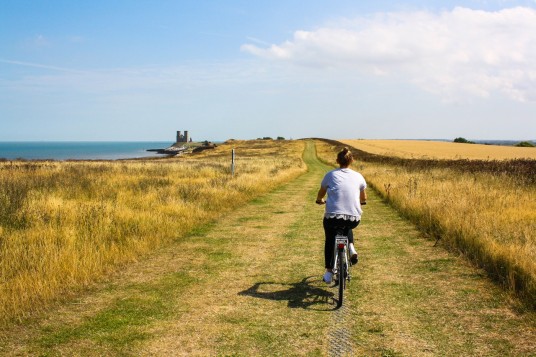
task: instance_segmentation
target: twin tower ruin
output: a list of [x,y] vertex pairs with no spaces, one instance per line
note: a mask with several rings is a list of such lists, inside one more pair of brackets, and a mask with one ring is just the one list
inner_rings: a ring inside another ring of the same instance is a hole
[[188,131],[184,131],[184,135],[180,132],[182,131],[177,131],[177,135],[176,140],[177,143],[183,143],[192,142],[192,138],[189,136],[189,132]]

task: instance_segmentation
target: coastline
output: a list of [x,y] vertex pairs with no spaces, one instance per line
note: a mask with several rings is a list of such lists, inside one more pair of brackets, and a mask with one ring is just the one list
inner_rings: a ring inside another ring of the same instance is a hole
[[61,161],[66,160],[120,160],[125,159],[158,158],[159,154],[148,150],[155,147],[170,147],[170,141],[147,141],[125,142],[99,142],[95,141],[73,142],[57,141],[59,142],[17,141],[13,142],[0,142],[0,160],[26,160],[30,161],[35,160],[57,160]]
[[189,148],[185,146],[175,146],[176,144],[173,145],[164,149],[148,149],[145,151],[150,152],[154,152],[158,154],[171,155],[175,155],[179,154],[188,150]]

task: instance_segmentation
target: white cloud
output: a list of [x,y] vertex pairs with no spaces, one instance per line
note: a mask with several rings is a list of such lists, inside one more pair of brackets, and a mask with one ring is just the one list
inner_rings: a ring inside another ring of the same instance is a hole
[[21,61],[12,60],[4,59],[0,58],[0,63],[2,63],[20,66],[36,68],[50,70],[64,72],[69,72],[78,73],[81,71],[78,71],[66,68],[56,66],[39,64],[37,63],[33,63]]
[[0,64],[23,67],[27,69],[24,76],[8,79],[0,79],[0,88],[13,92],[20,92],[61,93],[65,92],[106,96],[110,94],[141,92],[153,92],[203,91],[209,88],[223,89],[229,86],[282,81],[282,75],[274,75],[273,65],[269,68],[256,66],[255,61],[245,60],[234,62],[195,62],[166,67],[142,67],[81,70],[62,67],[54,65],[27,62],[0,58]]
[[295,31],[293,38],[281,44],[264,47],[248,44],[242,46],[242,50],[268,60],[286,62],[311,68],[338,70],[345,72],[352,71],[374,75],[390,76],[409,81],[428,91],[441,95],[445,100],[459,100],[469,96],[486,97],[497,91],[517,101],[536,101],[536,9],[520,7],[491,12],[459,8],[437,14],[423,11],[418,12],[382,13],[368,17],[346,20],[310,31]]

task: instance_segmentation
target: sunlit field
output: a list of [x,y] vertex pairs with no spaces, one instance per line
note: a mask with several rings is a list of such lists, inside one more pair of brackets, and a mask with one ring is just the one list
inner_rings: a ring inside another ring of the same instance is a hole
[[[461,162],[453,161],[448,165],[434,166],[434,161],[426,161],[428,165],[419,165],[412,161],[397,160],[392,163],[368,161],[364,162],[358,153],[355,168],[363,174],[371,187],[380,192],[385,199],[429,235],[450,249],[460,251],[508,288],[536,305],[536,184],[534,180],[536,161],[524,161],[523,171],[516,175],[504,171],[508,164],[494,171],[489,169],[481,162],[476,162],[471,169],[456,167]],[[318,151],[323,160],[334,163],[335,153],[338,148],[335,143],[320,142]]]
[[[213,220],[237,206],[304,172],[305,166],[302,161],[303,141],[233,141],[202,153],[170,159],[132,161],[40,162],[0,162],[0,322],[23,318],[39,311],[51,301],[93,283],[120,266],[135,261],[152,250],[182,237],[193,229]],[[231,148],[236,150],[235,176],[231,175]]]
[[342,140],[341,142],[359,149],[373,154],[405,158],[428,159],[441,159],[500,160],[523,159],[536,159],[536,148],[524,147],[504,146],[445,142],[429,141],[407,140]]

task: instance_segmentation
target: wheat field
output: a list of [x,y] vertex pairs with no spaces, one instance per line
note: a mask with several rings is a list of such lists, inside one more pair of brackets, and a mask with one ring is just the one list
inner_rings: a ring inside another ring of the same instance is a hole
[[[0,162],[0,322],[19,320],[40,311],[53,301],[94,283],[122,265],[133,262],[168,242],[179,239],[193,229],[213,220],[233,208],[304,172],[305,166],[302,161],[303,141],[231,141],[212,150],[176,158],[155,160],[56,162],[31,162],[15,161]],[[234,147],[236,153],[235,176],[231,176],[231,151]]]
[[340,140],[345,144],[372,154],[404,158],[425,159],[438,159],[455,160],[459,159],[480,160],[501,160],[524,159],[536,159],[536,148],[475,144],[431,141],[407,140]]

